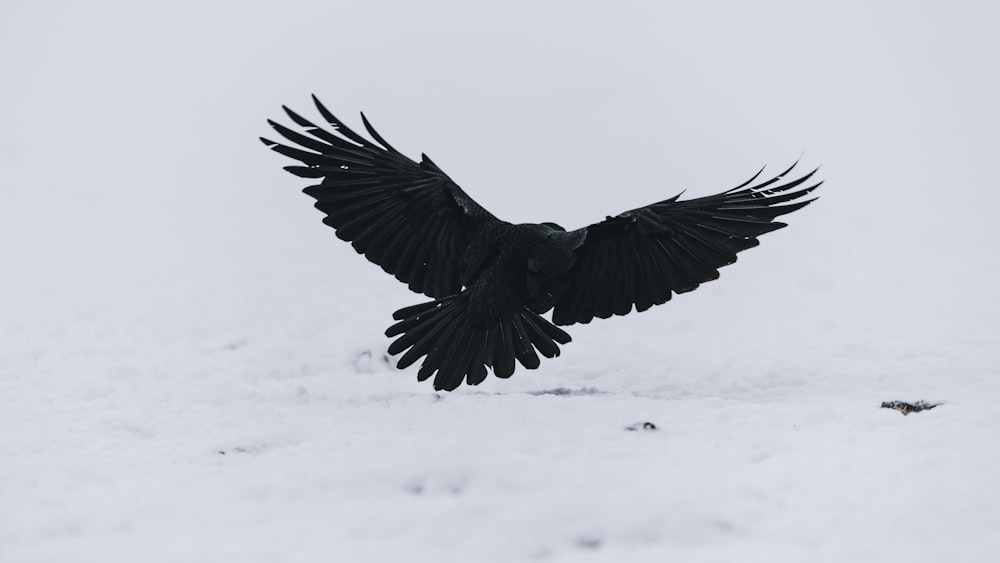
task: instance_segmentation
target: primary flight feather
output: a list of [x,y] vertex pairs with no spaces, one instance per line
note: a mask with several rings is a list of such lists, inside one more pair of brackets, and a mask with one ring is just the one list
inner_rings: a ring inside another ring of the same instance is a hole
[[[794,165],[771,179],[759,180],[761,171],[739,186],[715,195],[681,201],[679,195],[570,232],[554,224],[511,224],[483,209],[424,154],[418,163],[401,154],[381,137],[362,114],[362,121],[371,141],[348,128],[313,96],[313,100],[327,127],[320,127],[286,107],[285,111],[301,132],[272,121],[268,122],[289,144],[260,139],[273,150],[300,162],[285,169],[297,176],[319,180],[305,189],[336,234],[389,274],[434,300],[397,310],[386,335],[394,338],[388,353],[401,356],[397,367],[404,368],[423,358],[417,377],[421,382],[433,376],[435,390],[453,390],[465,382],[474,386],[485,380],[489,370],[502,379],[512,376],[517,362],[529,370],[540,366],[539,355],[554,358],[571,338],[559,326],[645,310],[718,277],[718,268],[734,263],[739,252],[758,245],[758,236],[787,226],[775,218],[801,208],[813,200],[802,198],[823,183],[812,179],[816,171],[790,178]],[[540,316],[552,309],[552,322]]]

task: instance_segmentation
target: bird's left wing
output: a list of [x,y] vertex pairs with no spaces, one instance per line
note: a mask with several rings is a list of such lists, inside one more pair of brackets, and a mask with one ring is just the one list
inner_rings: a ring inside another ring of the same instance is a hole
[[808,185],[816,170],[796,179],[786,180],[795,165],[774,178],[752,185],[760,173],[741,185],[717,195],[682,201],[678,196],[609,218],[604,221],[564,235],[580,241],[572,256],[572,265],[536,306],[536,310],[547,310],[553,306],[553,323],[561,325],[590,322],[594,317],[603,318],[647,309],[670,299],[672,294],[692,291],[702,283],[719,277],[718,269],[736,261],[738,252],[758,245],[758,236],[787,226],[774,218],[802,208],[813,200],[798,200],[819,186],[821,182]]
[[323,222],[335,229],[338,237],[351,243],[357,251],[417,292],[436,299],[458,293],[462,286],[460,257],[477,231],[500,221],[473,200],[424,154],[419,164],[397,151],[378,134],[362,114],[363,124],[375,143],[348,128],[313,96],[313,100],[332,131],[317,126],[291,110],[284,108],[290,119],[305,130],[306,135],[271,121],[270,125],[291,144],[287,145],[260,138],[272,150],[299,161],[301,165],[287,166],[286,170],[301,177],[320,179],[320,183],[306,188],[304,192],[317,200],[315,206],[326,214]]

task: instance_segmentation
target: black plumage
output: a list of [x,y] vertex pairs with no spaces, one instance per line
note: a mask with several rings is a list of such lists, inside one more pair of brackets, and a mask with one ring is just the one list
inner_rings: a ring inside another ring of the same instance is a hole
[[[771,179],[759,180],[762,170],[738,187],[710,196],[681,201],[679,195],[570,232],[554,224],[512,224],[499,219],[475,202],[424,154],[418,164],[387,144],[362,114],[362,123],[374,142],[350,130],[314,97],[318,112],[329,125],[325,130],[285,107],[286,114],[305,133],[268,121],[289,145],[261,139],[270,148],[301,163],[285,169],[301,177],[320,180],[304,190],[326,216],[323,221],[361,254],[431,301],[399,309],[385,335],[396,338],[389,347],[390,355],[402,354],[397,367],[404,368],[423,358],[417,377],[422,381],[434,376],[435,389],[453,390],[464,382],[475,386],[485,379],[490,368],[497,377],[511,377],[517,363],[531,370],[540,366],[539,353],[550,359],[572,338],[558,327],[647,309],[718,277],[718,269],[736,261],[739,252],[758,245],[758,236],[787,226],[775,220],[812,202],[802,198],[823,183],[813,180],[816,170],[792,179],[794,165]],[[552,323],[540,316],[552,309]]]

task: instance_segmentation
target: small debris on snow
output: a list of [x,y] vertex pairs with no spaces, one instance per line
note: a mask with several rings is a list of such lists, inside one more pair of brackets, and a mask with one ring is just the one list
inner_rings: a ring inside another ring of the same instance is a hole
[[642,423],[636,423],[628,426],[624,429],[630,431],[653,431],[657,430],[657,426],[651,422],[640,422]]
[[262,445],[255,445],[253,446],[237,446],[227,449],[222,448],[217,451],[218,455],[239,454],[257,454],[262,452],[268,446]]
[[907,415],[912,412],[920,412],[925,410],[929,410],[941,404],[942,403],[929,403],[921,400],[914,403],[909,403],[901,401],[886,401],[881,403],[881,408],[888,408],[900,411],[903,415]]
[[367,349],[357,353],[353,360],[355,369],[360,373],[373,373],[392,366],[392,358],[384,351],[379,351],[375,349]]
[[446,478],[436,477],[415,480],[409,482],[404,485],[403,489],[408,492],[414,495],[438,495],[443,494],[455,496],[461,495],[467,486],[465,478]]
[[308,403],[310,399],[310,394],[307,388],[302,385],[300,385],[295,388],[295,396],[296,400],[302,403]]
[[602,543],[601,538],[591,537],[585,537],[577,539],[576,544],[579,547],[583,549],[597,549],[601,547]]
[[595,395],[604,394],[605,392],[600,390],[595,387],[586,387],[578,389],[572,389],[564,387],[527,392],[528,394],[537,396],[548,395],[564,396]]

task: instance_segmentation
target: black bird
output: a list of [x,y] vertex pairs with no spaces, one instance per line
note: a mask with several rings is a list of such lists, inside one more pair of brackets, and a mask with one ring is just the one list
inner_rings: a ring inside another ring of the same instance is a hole
[[[435,390],[455,390],[463,381],[478,386],[491,368],[497,377],[508,378],[515,372],[515,359],[529,370],[539,367],[538,352],[548,358],[560,355],[559,346],[572,338],[558,326],[646,310],[719,277],[718,268],[736,262],[738,252],[758,245],[758,236],[787,226],[774,218],[798,210],[814,200],[800,200],[823,182],[811,182],[816,170],[794,179],[786,179],[795,165],[771,179],[757,181],[763,169],[739,186],[715,195],[682,201],[677,196],[614,216],[584,228],[567,231],[553,223],[515,225],[497,218],[478,204],[425,155],[417,163],[397,151],[376,132],[362,112],[362,123],[374,142],[350,130],[313,96],[317,109],[330,127],[323,129],[285,107],[287,115],[305,134],[269,120],[269,124],[295,147],[260,138],[270,148],[302,163],[284,168],[297,176],[320,180],[304,189],[339,237],[415,291],[435,300],[399,309],[385,335],[396,338],[388,349],[393,356],[405,351],[397,366],[402,369],[424,357],[417,379],[423,381],[434,375]],[[552,323],[540,316],[552,309]]]

